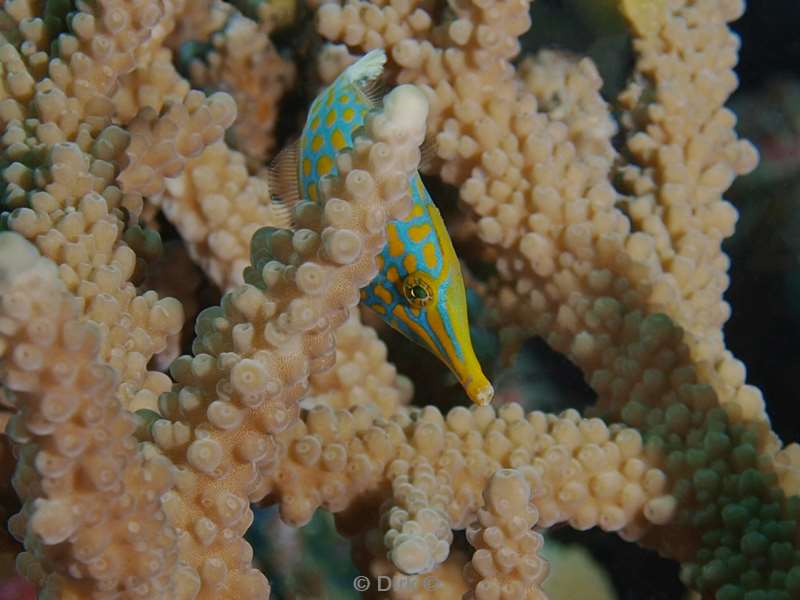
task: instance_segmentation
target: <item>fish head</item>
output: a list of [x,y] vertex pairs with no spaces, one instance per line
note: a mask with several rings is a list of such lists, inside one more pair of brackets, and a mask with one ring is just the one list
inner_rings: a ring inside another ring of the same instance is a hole
[[413,210],[407,218],[390,223],[387,229],[387,244],[378,259],[379,274],[362,292],[362,301],[377,312],[392,327],[439,358],[454,374],[472,401],[481,405],[490,403],[494,392],[479,363],[471,341],[465,289],[460,265],[440,213],[428,196],[421,182],[412,180],[411,185],[416,194]]

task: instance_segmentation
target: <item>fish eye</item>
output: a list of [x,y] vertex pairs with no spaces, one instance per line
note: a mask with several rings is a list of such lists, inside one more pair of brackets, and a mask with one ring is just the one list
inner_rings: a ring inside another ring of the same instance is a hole
[[434,299],[433,283],[425,273],[415,272],[406,276],[402,283],[402,291],[405,298],[410,305],[417,308],[422,308],[431,303]]

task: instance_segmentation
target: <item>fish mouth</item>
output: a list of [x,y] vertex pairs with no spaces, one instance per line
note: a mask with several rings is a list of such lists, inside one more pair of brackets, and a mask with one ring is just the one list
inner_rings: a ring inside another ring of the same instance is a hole
[[471,396],[471,400],[476,404],[480,406],[485,406],[490,404],[493,399],[495,394],[495,390],[491,384],[487,382],[487,385],[480,389],[475,392]]
[[490,404],[494,397],[495,391],[493,387],[478,366],[478,376],[469,375],[461,377],[463,374],[454,370],[463,388],[472,402],[479,406],[485,406]]

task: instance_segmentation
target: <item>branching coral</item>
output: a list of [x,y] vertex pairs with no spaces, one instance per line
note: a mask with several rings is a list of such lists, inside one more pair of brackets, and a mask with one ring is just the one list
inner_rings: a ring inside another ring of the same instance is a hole
[[[277,56],[265,33],[288,24],[294,11],[256,2],[223,3],[146,0],[60,3],[8,0],[0,10],[0,101],[3,228],[0,240],[0,345],[5,398],[15,412],[6,430],[18,459],[14,485],[24,505],[9,527],[27,548],[17,561],[23,573],[56,597],[262,598],[270,589],[242,536],[252,520],[249,502],[278,502],[284,521],[302,526],[319,506],[336,513],[339,527],[354,538],[358,564],[368,574],[440,576],[448,595],[481,598],[544,598],[540,529],[564,522],[578,529],[599,526],[684,563],[683,580],[706,597],[724,600],[800,597],[798,446],[783,447],[769,427],[762,396],[745,382],[745,367],[725,349],[721,328],[729,309],[722,299],[729,265],[719,246],[737,217],[722,195],[735,176],[754,168],[757,153],[734,133],[735,117],[723,104],[735,87],[736,40],[726,26],[745,8],[740,0],[625,0],[620,5],[630,24],[637,59],[630,82],[617,99],[618,122],[600,93],[601,79],[591,60],[546,50],[512,65],[530,20],[527,0],[311,3],[319,36],[348,46],[319,51],[325,73],[367,49],[386,47],[394,89],[336,158],[336,175],[320,181],[321,203],[299,202],[291,215],[272,200],[261,163],[272,146],[273,120],[294,67]],[[481,290],[506,321],[538,335],[580,367],[599,399],[588,414],[525,412],[518,406],[438,409],[407,406],[410,385],[393,369],[373,331],[347,315],[377,272],[387,221],[409,211],[408,180],[415,173],[425,132],[437,142],[428,169],[455,187],[498,276]],[[161,244],[145,222],[156,208],[172,221],[205,274],[228,293],[197,317],[192,353],[175,359],[166,375],[149,365],[184,325],[181,304],[140,286]],[[174,67],[172,50],[193,41],[209,45],[187,58],[191,81],[213,93],[194,91]],[[466,529],[475,554],[448,558],[454,529]],[[450,585],[452,570],[463,567],[464,583]],[[624,144],[619,156],[611,142],[619,128]]]
[[530,505],[532,491],[522,475],[511,470],[497,470],[484,489],[484,507],[478,511],[478,522],[469,528],[467,535],[470,542],[477,550],[465,570],[465,577],[472,587],[471,592],[465,595],[465,599],[476,600],[502,597],[534,600],[546,597],[539,586],[547,573],[546,563],[537,555],[543,544],[542,536],[531,530],[539,519],[536,509]]
[[[225,298],[222,308],[205,311],[197,320],[196,356],[177,359],[171,370],[177,386],[158,401],[162,415],[182,421],[161,419],[152,425],[153,440],[178,469],[176,488],[160,500],[180,540],[182,562],[190,564],[192,577],[172,580],[170,589],[180,594],[195,594],[203,583],[205,596],[215,597],[220,587],[235,595],[262,596],[267,586],[262,576],[249,567],[249,549],[241,538],[248,525],[247,499],[257,500],[265,493],[257,464],[269,461],[269,436],[289,424],[297,402],[307,387],[308,374],[330,365],[334,356],[331,328],[344,320],[348,308],[357,303],[357,290],[375,276],[374,256],[381,250],[387,216],[399,216],[410,208],[407,190],[401,185],[414,171],[425,124],[425,101],[413,87],[395,89],[384,113],[374,115],[350,152],[339,156],[339,177],[330,180],[323,193],[326,203],[311,216],[305,206],[306,228],[298,232],[262,228],[252,244],[252,279],[271,292],[267,298],[253,285],[241,287]],[[116,299],[110,294],[133,273],[133,253],[121,238],[123,222],[108,213],[107,201],[91,189],[91,171],[84,165],[85,183],[68,186],[56,178],[80,175],[58,167],[58,158],[71,160],[73,167],[83,166],[92,155],[70,142],[55,146],[52,152],[55,184],[26,196],[25,177],[18,177],[8,195],[20,206],[8,215],[9,227],[35,239],[61,264],[68,288],[74,278],[80,290],[81,280],[73,272],[94,255],[79,243],[95,242],[91,236],[80,237],[88,224],[113,222],[105,228],[95,227],[99,244],[103,239],[110,250],[116,243],[126,264],[113,270],[84,295],[100,292],[108,320],[117,316],[107,306]],[[129,154],[118,159],[122,165],[136,164],[129,156],[139,156],[150,169],[144,146],[136,146],[137,134],[168,146],[186,138],[193,149],[209,140],[211,134],[197,133],[183,106],[188,106],[190,114],[207,106],[188,97],[189,102],[156,116],[151,108],[144,108],[129,126],[134,132],[132,141],[120,128],[111,126],[93,147],[111,157],[129,147]],[[98,21],[127,33],[131,24],[152,26],[160,14],[158,4],[132,7],[104,4],[68,15],[72,28],[89,37]],[[229,102],[224,96],[210,98],[206,129],[213,132],[216,119],[227,120],[229,112],[214,109]],[[60,210],[57,200],[78,191],[77,210]],[[35,30],[26,20],[23,6],[15,5],[20,32]],[[55,241],[45,246],[44,223],[67,223],[48,232]],[[19,71],[24,65],[12,43],[5,48]],[[395,151],[390,160],[375,161],[388,147]],[[7,178],[25,166],[15,162],[6,169]],[[171,167],[156,163],[162,176],[176,174]],[[224,475],[227,487],[221,490],[213,484]],[[90,263],[83,280],[94,284]],[[122,184],[136,189],[121,170]],[[113,177],[113,164],[106,162],[105,171]],[[19,100],[12,99],[11,108],[23,109]],[[130,70],[134,65],[122,58],[118,61]],[[158,183],[159,171],[149,170]],[[90,312],[89,320],[103,322]],[[95,250],[103,257],[104,245]],[[135,296],[132,303],[148,298]]]
[[[189,72],[192,85],[204,89],[219,90],[231,93],[236,101],[239,111],[237,122],[230,130],[235,146],[251,160],[256,170],[275,146],[275,126],[278,116],[279,101],[285,91],[293,85],[295,77],[295,66],[278,55],[268,36],[271,28],[277,24],[266,16],[261,20],[262,26],[238,13],[232,5],[221,2],[196,2],[191,9],[194,13],[191,27],[182,27],[174,37],[181,42],[179,54],[185,55],[186,68]],[[207,28],[216,22],[221,25],[212,33]],[[196,42],[192,36],[201,36]],[[272,3],[263,3],[266,7]]]
[[134,416],[123,409],[114,395],[116,372],[98,361],[101,331],[81,319],[78,299],[67,293],[54,264],[39,257],[35,249],[20,237],[7,232],[0,234],[2,254],[2,345],[6,359],[4,383],[12,393],[15,414],[6,429],[10,439],[21,447],[13,483],[24,505],[22,511],[13,517],[8,526],[19,539],[25,539],[28,550],[17,558],[20,571],[49,593],[59,592],[67,596],[84,597],[120,590],[130,595],[162,594],[179,573],[174,531],[167,525],[159,496],[172,486],[171,464],[163,456],[144,457],[132,435],[136,425]]

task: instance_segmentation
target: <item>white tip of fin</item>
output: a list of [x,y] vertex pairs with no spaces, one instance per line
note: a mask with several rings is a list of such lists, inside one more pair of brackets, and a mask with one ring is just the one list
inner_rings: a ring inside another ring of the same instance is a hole
[[373,49],[347,68],[343,73],[353,85],[363,81],[375,79],[381,75],[387,59],[384,49]]

